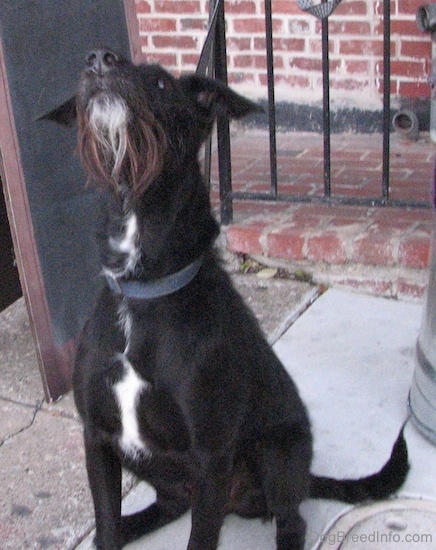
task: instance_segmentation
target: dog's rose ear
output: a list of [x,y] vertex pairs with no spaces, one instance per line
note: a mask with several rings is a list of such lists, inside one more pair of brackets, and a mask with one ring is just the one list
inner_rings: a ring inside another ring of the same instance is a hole
[[74,95],[73,97],[58,107],[51,111],[41,116],[36,119],[37,121],[46,120],[50,120],[69,127],[73,126],[77,117],[76,106],[76,99]]
[[210,116],[214,117],[219,112],[225,112],[230,118],[239,119],[253,113],[263,112],[263,109],[257,104],[249,100],[238,94],[219,81],[193,74],[179,78],[179,82],[183,90],[195,100],[197,104],[208,111]]

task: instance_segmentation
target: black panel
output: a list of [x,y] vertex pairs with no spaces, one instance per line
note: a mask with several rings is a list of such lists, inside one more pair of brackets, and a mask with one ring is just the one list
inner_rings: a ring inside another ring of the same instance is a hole
[[0,31],[22,163],[43,278],[57,345],[61,346],[76,335],[89,311],[99,283],[93,236],[96,224],[96,197],[94,192],[85,189],[85,176],[74,153],[76,136],[75,131],[61,127],[51,122],[36,122],[38,117],[62,103],[74,94],[79,73],[82,69],[86,52],[97,46],[106,45],[129,57],[129,44],[123,0],[0,0]]

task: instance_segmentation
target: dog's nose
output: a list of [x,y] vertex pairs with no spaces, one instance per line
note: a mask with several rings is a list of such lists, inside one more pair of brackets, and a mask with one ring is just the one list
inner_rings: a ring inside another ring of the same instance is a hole
[[120,60],[119,56],[115,53],[109,50],[103,49],[96,49],[89,52],[86,57],[86,62],[87,70],[96,74],[102,76],[113,68]]

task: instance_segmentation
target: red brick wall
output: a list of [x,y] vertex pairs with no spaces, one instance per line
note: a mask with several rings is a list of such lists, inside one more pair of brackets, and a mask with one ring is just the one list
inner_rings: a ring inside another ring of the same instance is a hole
[[[383,67],[383,0],[343,0],[329,20],[332,104],[345,107],[381,108],[382,71]],[[296,103],[318,103],[321,98],[321,26],[318,19],[299,10],[296,0],[272,0],[275,55],[276,94],[278,100]],[[159,62],[174,73],[192,71],[195,67],[206,32],[208,9],[208,0],[136,0],[142,50],[146,60]],[[229,79],[234,88],[253,97],[266,97],[266,70],[264,50],[264,0],[225,0]],[[430,92],[427,80],[431,67],[431,46],[430,35],[419,32],[415,20],[417,8],[427,2],[420,0],[391,0],[391,61],[392,69],[391,88],[395,106],[395,98],[428,98]]]

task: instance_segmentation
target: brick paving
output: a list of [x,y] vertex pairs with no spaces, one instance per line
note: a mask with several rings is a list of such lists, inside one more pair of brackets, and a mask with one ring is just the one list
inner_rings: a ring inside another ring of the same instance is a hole
[[[316,276],[317,282],[334,283],[392,297],[421,298],[426,287],[433,213],[431,209],[329,205],[317,203],[283,203],[234,201],[234,221],[225,231],[228,247],[231,251],[263,258],[266,263],[281,262],[291,270],[302,269]],[[382,135],[340,134],[332,136],[332,196],[377,197],[381,195],[382,161]],[[310,133],[288,133],[277,135],[279,193],[316,196],[323,193],[323,155],[322,136]],[[395,135],[391,138],[390,169],[390,196],[394,199],[429,201],[433,172],[434,146],[425,134],[416,142],[408,142]],[[270,179],[267,133],[259,130],[237,131],[232,138],[232,169],[234,189],[240,191],[269,191]],[[214,206],[218,204],[216,160],[212,168],[212,195]]]

